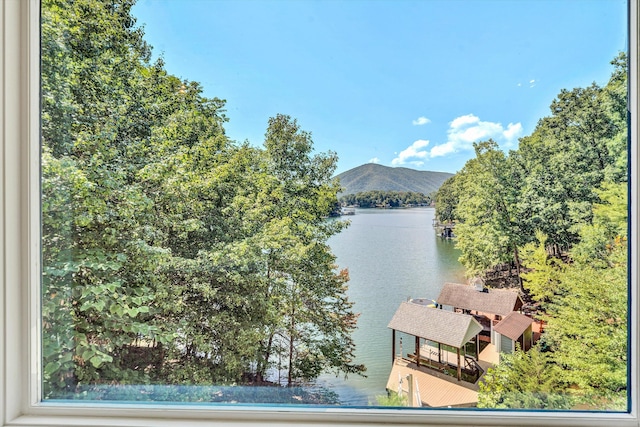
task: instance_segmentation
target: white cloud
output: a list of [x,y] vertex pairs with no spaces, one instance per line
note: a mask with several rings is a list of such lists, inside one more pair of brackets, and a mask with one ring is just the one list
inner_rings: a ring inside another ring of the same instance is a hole
[[430,152],[430,157],[437,157],[444,156],[448,154],[455,153],[458,149],[457,144],[453,141],[448,141],[446,143],[434,146]]
[[[532,88],[536,86],[536,80],[534,79],[532,79],[528,81],[529,87]],[[522,87],[524,85],[520,82],[518,82],[517,85],[518,87]]]
[[375,158],[370,159],[368,163],[380,164],[378,163],[380,163],[380,159],[377,157],[373,157]]
[[472,114],[468,114],[468,115],[458,117],[451,122],[450,123],[450,127],[453,128],[459,128],[464,126],[465,125],[469,124],[478,123],[480,119],[476,116]]
[[522,136],[523,132],[523,128],[521,123],[512,124],[514,123],[509,123],[506,130],[505,129],[502,133],[508,145],[512,145],[518,138]]
[[408,147],[400,152],[397,157],[393,159],[391,163],[393,166],[406,165],[408,164],[416,166],[422,166],[424,162],[429,156],[429,152],[425,149],[429,144],[429,140],[416,140]]
[[433,146],[428,153],[428,158],[439,157],[462,151],[468,151],[473,149],[473,143],[490,139],[493,139],[501,145],[509,147],[522,135],[523,129],[521,123],[509,123],[506,130],[501,123],[494,122],[482,121],[476,116],[472,114],[468,114],[457,118],[450,122],[450,127],[447,133],[448,137],[447,142]]
[[422,116],[417,119],[412,121],[412,124],[415,125],[419,126],[427,124],[431,122],[431,120],[423,116]]

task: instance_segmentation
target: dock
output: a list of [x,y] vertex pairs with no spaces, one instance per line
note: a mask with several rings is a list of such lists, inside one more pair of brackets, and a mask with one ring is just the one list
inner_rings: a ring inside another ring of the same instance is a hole
[[453,221],[445,222],[441,222],[435,218],[432,221],[432,225],[436,230],[437,234],[442,238],[451,239],[455,237],[455,222]]
[[[446,374],[439,373],[426,367],[418,365],[406,359],[398,357],[393,365],[386,388],[404,395],[408,394],[407,379],[410,375],[415,383],[414,391],[420,402],[419,406],[423,406],[436,408],[441,407],[476,407],[478,400],[478,385],[458,381],[454,378]],[[404,383],[400,389],[401,379]]]
[[[412,378],[414,382],[413,390],[415,395],[414,402],[419,401],[418,406],[438,408],[459,407],[476,407],[478,400],[478,383],[482,376],[474,383],[459,381],[450,375],[443,373],[424,365],[419,366],[411,360],[401,357],[396,357],[386,386],[387,390],[398,392],[405,396],[409,391],[408,378]],[[484,373],[491,367],[498,363],[499,355],[497,350],[493,344],[488,344],[481,352],[477,361]],[[452,353],[448,356],[453,358],[456,354]],[[430,354],[424,350],[423,354]]]

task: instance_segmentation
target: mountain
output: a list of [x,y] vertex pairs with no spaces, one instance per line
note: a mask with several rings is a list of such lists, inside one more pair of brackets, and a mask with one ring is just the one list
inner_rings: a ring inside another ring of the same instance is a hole
[[375,190],[388,191],[410,191],[428,194],[438,190],[444,181],[454,175],[450,173],[427,171],[420,171],[412,169],[400,167],[388,167],[377,164],[369,163],[354,168],[337,175],[344,190],[339,194],[343,195]]

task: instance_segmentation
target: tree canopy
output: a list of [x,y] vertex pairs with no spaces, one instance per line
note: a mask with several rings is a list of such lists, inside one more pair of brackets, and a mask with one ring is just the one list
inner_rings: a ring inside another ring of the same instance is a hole
[[534,241],[538,231],[546,235],[548,249],[556,256],[567,251],[580,241],[579,229],[585,224],[590,224],[593,219],[592,206],[600,200],[599,192],[601,188],[627,181],[627,137],[625,109],[626,103],[626,57],[622,54],[612,62],[614,70],[608,83],[604,88],[594,84],[588,87],[562,91],[551,105],[551,115],[540,120],[533,133],[521,139],[517,149],[505,154],[492,140],[475,144],[476,156],[442,186],[435,197],[438,217],[441,221],[456,220],[462,224],[456,227],[458,245],[462,252],[461,261],[473,276],[498,263],[509,261],[519,264],[517,248]]
[[462,253],[460,260],[471,275],[481,275],[497,264],[510,263],[516,265],[523,292],[537,306],[539,319],[545,323],[545,331],[537,345],[526,355],[520,350],[489,371],[480,389],[480,407],[568,409],[576,405],[596,409],[622,409],[626,408],[628,298],[627,271],[627,134],[625,117],[626,57],[622,54],[613,61],[614,71],[607,85],[563,90],[551,104],[551,115],[540,120],[532,135],[522,138],[516,150],[505,153],[492,140],[475,144],[476,154],[459,173],[445,183],[436,196],[437,214],[441,221],[457,221],[455,229],[457,244]]
[[314,153],[312,137],[289,116],[279,115],[268,120],[263,147],[232,141],[225,135],[225,100],[203,97],[200,84],[167,74],[162,60],[151,61],[151,49],[131,14],[132,0],[44,0],[42,7],[42,159],[43,353],[45,397],[52,398],[103,384],[301,384],[329,371],[361,374],[366,368],[354,362],[354,344],[351,338],[358,317],[347,297],[348,271],[338,271],[326,240],[346,226],[345,222],[324,220],[337,201],[338,184],[332,178],[338,157],[333,153]]

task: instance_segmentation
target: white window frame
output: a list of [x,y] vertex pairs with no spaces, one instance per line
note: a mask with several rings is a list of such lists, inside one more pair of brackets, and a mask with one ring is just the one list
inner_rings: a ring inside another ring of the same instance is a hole
[[40,403],[39,304],[39,276],[40,266],[39,225],[39,4],[38,0],[0,0],[0,203],[0,280],[2,284],[0,295],[0,422],[2,426],[72,426],[79,425],[102,426],[145,426],[152,425],[175,426],[226,425],[250,426],[281,425],[347,426],[356,424],[377,425],[492,425],[599,426],[605,425],[640,426],[638,415],[638,342],[640,328],[638,324],[638,284],[639,249],[638,216],[639,212],[638,172],[640,164],[638,154],[640,99],[638,87],[639,48],[639,0],[629,0],[630,29],[630,72],[632,157],[631,195],[631,313],[631,357],[630,364],[631,404],[630,413],[535,412],[465,411],[331,408],[273,408],[257,406],[230,407],[212,407],[112,404]]

